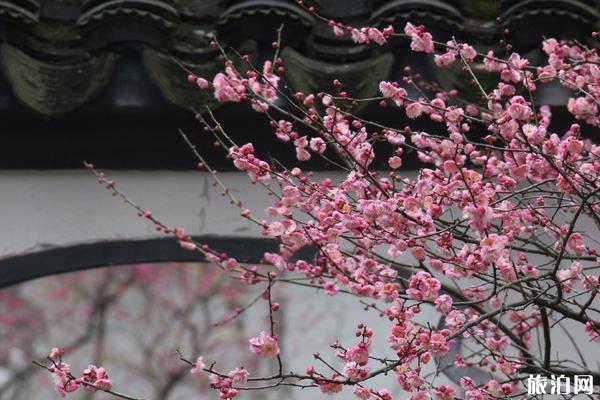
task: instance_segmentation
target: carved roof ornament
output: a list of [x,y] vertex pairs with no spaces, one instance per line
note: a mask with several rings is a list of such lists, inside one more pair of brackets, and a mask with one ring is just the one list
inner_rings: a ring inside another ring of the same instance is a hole
[[101,90],[110,78],[116,57],[113,53],[105,53],[81,62],[64,65],[60,65],[41,61],[8,44],[2,44],[0,48],[2,55],[0,67],[10,83],[14,93],[20,100],[34,111],[48,115],[65,113],[71,111],[84,104]]
[[366,98],[376,96],[378,91],[378,82],[385,79],[389,74],[395,58],[389,53],[382,54],[372,58],[354,62],[336,63],[312,59],[305,56],[290,47],[283,49],[282,54],[285,63],[289,83],[295,91],[300,91],[306,93],[314,93],[324,89],[333,91],[332,76],[343,82],[353,82],[352,86],[348,88],[348,92],[351,97]]
[[[210,79],[221,65],[215,60],[216,53],[209,45],[209,35],[216,33],[224,43],[252,54],[255,59],[269,57],[276,28],[285,23],[282,55],[285,59],[292,90],[312,90],[330,83],[334,77],[362,83],[355,87],[356,95],[371,95],[370,85],[395,73],[394,65],[418,64],[425,73],[453,74],[451,71],[435,72],[424,58],[406,52],[407,41],[395,40],[383,48],[354,44],[347,38],[335,37],[327,26],[290,0],[0,0],[0,64],[3,77],[17,100],[33,111],[46,115],[60,115],[79,109],[99,96],[110,82],[120,54],[133,51],[137,53],[151,84],[158,88],[165,101],[186,109],[213,105],[212,99],[185,84],[182,66]],[[502,0],[498,2],[479,0],[464,1],[416,0],[306,0],[324,16],[357,26],[369,24],[383,26],[391,24],[400,29],[407,20],[424,24],[440,38],[457,37],[487,46],[497,43],[504,28],[510,28],[510,42],[518,51],[536,53],[540,37],[546,36],[581,37],[600,22],[600,0]],[[451,75],[437,77],[458,84]],[[502,16],[504,27],[494,22],[497,16]]]

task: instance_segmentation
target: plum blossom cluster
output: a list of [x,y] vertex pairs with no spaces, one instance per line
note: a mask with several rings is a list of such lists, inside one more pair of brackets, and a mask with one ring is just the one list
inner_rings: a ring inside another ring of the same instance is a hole
[[[567,320],[592,342],[600,342],[600,319],[597,242],[593,241],[600,225],[600,147],[585,135],[599,124],[599,75],[597,51],[577,44],[549,39],[541,44],[548,63],[537,67],[509,48],[502,58],[492,52],[480,53],[464,42],[437,42],[423,26],[407,23],[402,33],[374,27],[355,28],[328,20],[335,35],[350,35],[355,42],[384,46],[396,37],[409,38],[412,51],[428,53],[439,68],[458,62],[480,96],[472,101],[421,80],[407,68],[402,82],[380,81],[380,96],[374,99],[353,99],[344,89],[345,82],[333,81],[334,92],[300,93],[283,96],[270,61],[260,74],[252,67],[243,79],[224,50],[225,68],[212,82],[192,75],[189,79],[223,102],[249,101],[253,109],[269,118],[275,139],[291,144],[299,164],[318,156],[335,161],[344,173],[342,179],[319,178],[299,166],[290,167],[260,159],[252,144],[237,145],[214,119],[200,118],[206,130],[214,133],[236,168],[247,173],[251,181],[261,185],[275,198],[261,221],[232,196],[214,172],[215,182],[240,210],[242,216],[259,225],[264,235],[278,241],[280,251],[263,254],[266,266],[248,266],[198,243],[174,229],[159,226],[221,266],[226,273],[251,285],[264,285],[271,327],[249,341],[252,354],[278,362],[278,374],[252,379],[273,386],[317,387],[324,394],[336,394],[349,387],[358,400],[392,400],[395,387],[411,393],[411,400],[451,400],[462,390],[466,400],[483,400],[519,396],[529,373],[594,375],[583,358],[565,363],[556,354],[551,332]],[[388,323],[387,332],[376,332],[363,324],[356,325],[357,344],[334,343],[335,366],[318,352],[313,355],[318,365],[307,367],[304,373],[285,373],[273,313],[280,308],[272,303],[271,285],[296,283],[331,296],[352,295]],[[553,123],[553,108],[531,101],[538,86],[556,80],[574,92],[565,107],[574,117],[565,130]],[[191,372],[209,372],[211,383],[223,399],[232,399],[248,382],[247,372],[220,373],[198,358]],[[376,101],[406,115],[409,125],[401,128],[365,120],[353,113],[352,102]],[[464,376],[456,387],[434,383],[430,370],[477,367],[491,378],[482,384]],[[398,172],[409,152],[421,163],[416,175]],[[305,246],[317,247],[319,255],[310,261],[293,257]],[[426,132],[410,126],[418,118],[433,121],[438,129]],[[421,321],[424,309],[439,314],[439,325]],[[382,375],[391,378],[388,387],[371,387],[371,379]],[[375,171],[376,157],[386,157],[390,171]],[[384,356],[373,353],[375,339],[383,343],[389,351]],[[477,77],[483,71],[496,79],[484,85]],[[274,98],[291,102],[287,108],[274,105]],[[456,347],[466,342],[466,354]],[[299,280],[281,278],[288,273]]]
[[277,100],[277,90],[279,83],[280,77],[273,73],[273,63],[270,61],[266,61],[263,66],[262,73],[251,70],[247,71],[246,77],[242,77],[239,71],[230,63],[226,66],[225,70],[216,74],[211,83],[204,78],[195,76],[191,74],[188,77],[188,82],[197,84],[201,88],[205,89],[209,87],[213,87],[215,98],[220,102],[240,102],[249,98],[255,111],[262,112],[267,111],[270,104]]
[[71,373],[69,364],[62,362],[61,355],[61,350],[57,348],[53,348],[50,353],[48,358],[53,365],[47,368],[54,378],[56,391],[62,398],[68,394],[76,391],[81,388],[92,391],[98,390],[110,393],[112,388],[112,382],[109,378],[107,372],[104,368],[91,365],[84,369],[80,376],[76,376]]
[[600,58],[597,49],[591,49],[570,45],[551,38],[543,42],[543,50],[548,56],[548,65],[538,68],[537,72],[540,79],[548,80],[557,79],[566,87],[571,89],[580,95],[576,97],[570,98],[567,104],[567,108],[577,119],[596,126],[600,125],[600,120],[598,116],[598,99],[600,95]]
[[249,340],[250,346],[250,350],[255,354],[262,357],[269,358],[276,358],[280,351],[278,343],[278,339],[276,336],[272,336],[267,333],[263,331],[258,337],[253,338]]
[[194,363],[189,362],[192,366],[190,371],[193,375],[200,376],[208,372],[211,385],[212,388],[219,390],[220,396],[221,399],[225,400],[234,399],[238,394],[238,390],[233,386],[238,386],[247,384],[249,375],[249,372],[243,368],[237,368],[226,374],[211,373],[211,369],[208,369],[202,356],[199,356]]

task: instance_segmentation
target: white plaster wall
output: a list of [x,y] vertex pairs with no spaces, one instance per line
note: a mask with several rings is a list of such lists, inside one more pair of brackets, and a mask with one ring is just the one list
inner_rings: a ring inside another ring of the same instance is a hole
[[[43,249],[52,246],[62,246],[77,243],[120,238],[147,238],[160,236],[149,222],[137,217],[135,210],[109,194],[88,170],[71,171],[0,171],[0,225],[3,233],[0,237],[0,256]],[[239,211],[220,196],[220,190],[211,186],[211,176],[204,172],[146,171],[106,171],[107,175],[116,181],[118,187],[139,204],[151,211],[168,225],[185,227],[191,234],[211,234],[253,236],[260,235],[256,227],[239,217]],[[269,199],[261,187],[250,183],[245,175],[238,173],[222,173],[221,178],[248,207],[261,211],[267,206]]]

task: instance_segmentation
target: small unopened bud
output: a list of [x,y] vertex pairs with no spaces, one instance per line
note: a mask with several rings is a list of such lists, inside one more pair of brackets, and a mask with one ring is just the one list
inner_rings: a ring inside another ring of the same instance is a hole
[[53,348],[52,348],[49,354],[49,358],[53,359],[57,359],[61,357],[62,353],[60,349],[55,347]]

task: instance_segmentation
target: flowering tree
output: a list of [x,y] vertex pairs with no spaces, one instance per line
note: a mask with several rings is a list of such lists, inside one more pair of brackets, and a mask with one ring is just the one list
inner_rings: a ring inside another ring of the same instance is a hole
[[[238,353],[247,347],[246,336],[250,330],[244,328],[249,314],[241,314],[231,323],[236,307],[242,307],[258,294],[241,290],[244,284],[227,278],[214,265],[200,264],[141,264],[83,271],[57,276],[52,276],[1,290],[0,297],[0,399],[49,398],[52,392],[51,386],[44,392],[50,377],[29,361],[39,355],[40,349],[52,344],[60,345],[62,355],[72,360],[89,360],[95,363],[110,363],[111,376],[127,375],[153,399],[165,399],[184,394],[198,396],[210,389],[208,382],[200,380],[188,380],[189,368],[173,356],[175,346],[184,346],[189,351],[213,354],[215,349],[227,346]],[[221,356],[221,360],[240,362],[254,370],[264,369],[267,361],[254,358],[248,353],[242,361],[238,355],[233,361],[229,353]],[[94,373],[105,389],[113,385],[104,369],[89,367],[83,372],[89,381]],[[82,391],[80,398],[85,398],[91,391]],[[73,386],[56,387],[60,392]]]
[[[242,367],[228,372],[198,354],[180,354],[180,360],[200,379],[207,379],[222,399],[233,399],[242,391],[281,387],[314,388],[329,395],[349,388],[358,399],[392,400],[392,390],[399,386],[415,400],[484,399],[517,397],[526,392],[529,375],[559,376],[575,383],[580,393],[591,395],[594,389],[575,379],[588,375],[600,383],[600,371],[587,363],[585,352],[600,343],[600,321],[597,240],[600,223],[600,148],[582,135],[588,128],[600,125],[600,58],[597,51],[580,43],[547,39],[541,44],[548,61],[537,67],[507,47],[505,56],[479,51],[460,41],[437,42],[423,27],[407,23],[402,33],[375,27],[357,28],[326,20],[336,36],[350,35],[354,42],[384,46],[391,40],[409,40],[412,51],[430,54],[439,69],[458,65],[479,94],[475,99],[426,80],[406,67],[402,82],[381,81],[377,98],[352,98],[344,89],[352,83],[335,80],[333,93],[290,93],[285,82],[285,68],[277,53],[259,69],[249,59],[215,41],[225,68],[210,81],[189,71],[189,82],[213,93],[218,102],[248,102],[254,111],[266,115],[277,139],[291,144],[299,163],[320,156],[346,173],[343,180],[317,179],[299,166],[289,168],[275,160],[261,159],[252,143],[236,144],[209,109],[197,114],[198,120],[236,166],[275,198],[264,221],[257,210],[249,210],[230,191],[182,131],[182,135],[229,202],[240,209],[240,216],[261,226],[263,234],[280,242],[279,253],[264,253],[265,266],[245,265],[194,240],[183,228],[172,227],[127,197],[107,176],[87,164],[109,191],[125,200],[163,233],[175,236],[184,249],[201,252],[207,260],[218,264],[230,278],[263,288],[270,322],[249,341],[249,352],[273,362],[276,372],[262,376]],[[330,356],[315,352],[315,362],[301,371],[290,371],[282,361],[277,321],[280,305],[273,300],[272,287],[284,284],[315,288],[326,297],[348,295],[360,298],[366,308],[387,320],[388,330],[379,332],[356,320],[356,342],[334,342]],[[72,374],[55,348],[44,365],[55,377],[61,395],[86,387],[129,399],[134,397],[114,392],[104,370],[90,365],[82,374]],[[537,86],[554,80],[573,92],[565,107],[574,119],[570,128],[562,132],[554,131],[550,107],[532,102]],[[436,133],[388,126],[361,117],[356,108],[366,102],[379,102],[382,107],[395,107],[410,119],[428,119],[440,125]],[[465,375],[456,387],[435,380],[443,370],[470,367],[479,366],[488,378],[476,380]],[[408,153],[416,154],[422,165],[413,179],[398,171]],[[443,319],[438,327],[418,319],[424,308],[433,308]],[[557,353],[554,339],[562,326],[569,338],[567,355]],[[293,260],[293,256],[306,245],[319,249],[315,260]],[[389,172],[375,171],[372,165],[377,155],[389,153]],[[379,341],[385,343],[390,353],[378,354],[372,350]],[[306,9],[321,18],[311,6]]]

